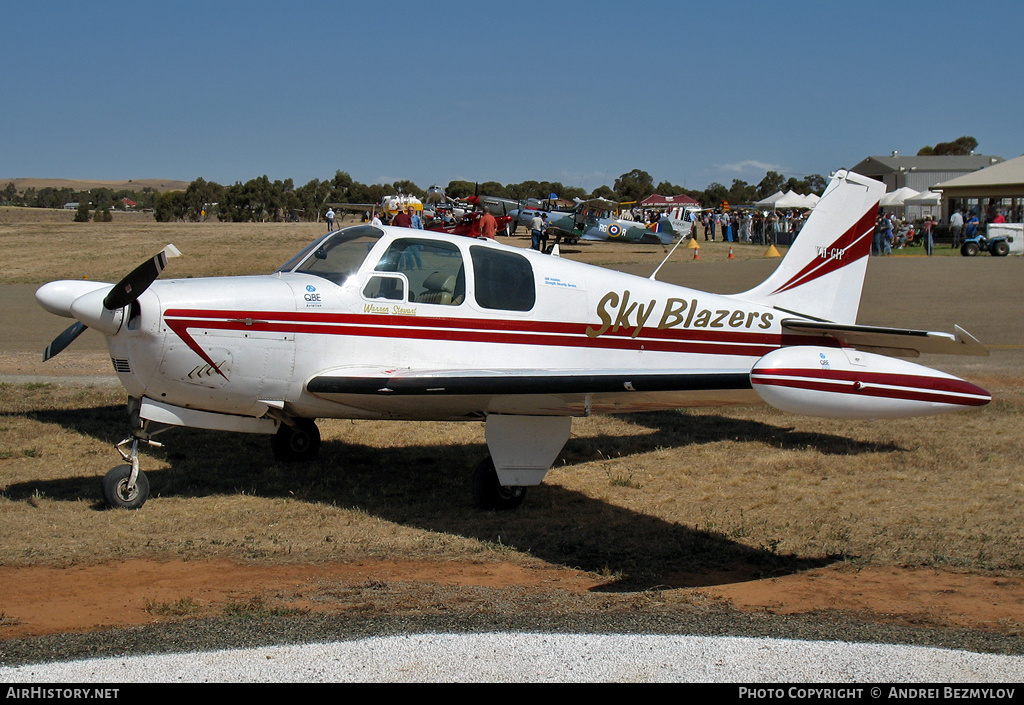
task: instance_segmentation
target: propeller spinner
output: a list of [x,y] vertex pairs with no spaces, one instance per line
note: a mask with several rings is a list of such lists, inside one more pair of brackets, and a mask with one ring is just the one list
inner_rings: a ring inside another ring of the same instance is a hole
[[75,323],[58,335],[44,351],[44,361],[53,357],[70,345],[89,326],[107,335],[114,335],[120,328],[124,315],[123,309],[135,301],[156,279],[166,266],[168,258],[178,257],[181,253],[173,244],[169,244],[153,257],[137,267],[114,286],[104,283],[81,281],[58,281],[47,284],[38,289],[35,296],[38,303],[46,310],[57,315],[76,319]]

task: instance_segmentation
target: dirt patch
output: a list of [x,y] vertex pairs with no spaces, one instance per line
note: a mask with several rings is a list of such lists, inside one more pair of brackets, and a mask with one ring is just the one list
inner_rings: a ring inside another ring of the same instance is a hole
[[[615,599],[600,591],[603,581],[587,573],[563,568],[529,568],[503,563],[488,563],[368,560],[350,564],[256,566],[216,560],[163,562],[132,560],[110,564],[61,568],[45,567],[0,568],[0,594],[4,595],[0,624],[0,636],[5,639],[159,623],[185,618],[218,616],[237,609],[293,610],[301,612],[342,613],[347,611],[455,609],[455,605],[421,605],[416,601],[437,599],[436,588],[500,590],[522,588],[540,593],[563,592],[580,598],[581,610],[591,601]],[[772,579],[753,580],[729,571],[686,577],[695,587],[659,591],[658,601],[686,605],[709,599],[728,601],[736,610],[786,616],[831,610],[850,613],[865,621],[997,631],[1019,631],[1024,623],[1024,579],[950,573],[933,570],[838,566]]]
[[223,561],[171,561],[132,560],[95,566],[0,568],[0,592],[3,596],[0,635],[11,638],[145,624],[189,616],[212,616],[238,605],[265,605],[269,609],[292,609],[324,611],[342,611],[365,599],[356,597],[361,590],[394,583],[418,583],[439,586],[499,589],[513,586],[585,593],[599,584],[585,573],[559,568],[536,570],[508,564],[480,563],[444,563],[425,561],[361,561],[353,564],[255,566]]
[[835,610],[864,613],[872,619],[881,621],[979,629],[1019,629],[1024,626],[1024,579],[953,573],[927,569],[904,569],[892,567],[833,567],[771,579],[737,583],[707,588],[706,593],[729,600],[736,607],[743,610],[762,610],[781,615],[827,610]]

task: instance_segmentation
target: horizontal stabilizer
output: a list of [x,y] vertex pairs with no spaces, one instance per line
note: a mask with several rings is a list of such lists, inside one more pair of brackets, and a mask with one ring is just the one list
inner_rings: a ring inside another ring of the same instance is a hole
[[941,354],[986,356],[990,353],[980,342],[960,327],[955,325],[955,334],[918,330],[806,321],[801,319],[784,319],[781,324],[784,332],[832,338],[849,347],[894,357],[917,357],[921,354]]

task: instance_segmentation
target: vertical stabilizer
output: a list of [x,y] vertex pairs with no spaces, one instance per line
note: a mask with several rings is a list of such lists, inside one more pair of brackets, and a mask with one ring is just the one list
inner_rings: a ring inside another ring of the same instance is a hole
[[872,242],[879,201],[885,190],[885,184],[852,172],[840,171],[835,175],[779,266],[765,282],[735,297],[813,318],[841,323],[855,324]]

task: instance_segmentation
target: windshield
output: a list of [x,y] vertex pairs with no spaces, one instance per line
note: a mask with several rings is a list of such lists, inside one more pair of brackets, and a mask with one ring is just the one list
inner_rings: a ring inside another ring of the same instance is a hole
[[311,274],[325,278],[338,284],[342,284],[359,269],[371,249],[384,234],[379,228],[365,225],[352,227],[327,236],[311,244],[281,267],[277,271]]

